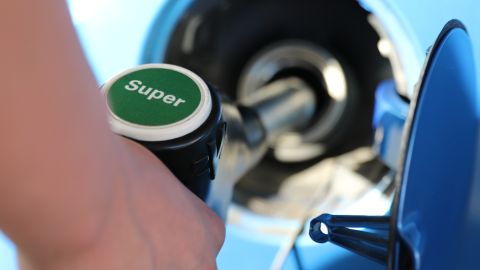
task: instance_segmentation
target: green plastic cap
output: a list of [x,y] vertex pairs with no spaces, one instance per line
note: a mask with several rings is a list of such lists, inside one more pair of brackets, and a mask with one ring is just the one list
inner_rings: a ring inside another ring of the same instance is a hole
[[206,121],[211,112],[212,104],[211,96],[208,87],[202,79],[192,72],[184,68],[167,64],[146,64],[125,71],[114,77],[103,86],[102,90],[107,100],[107,105],[110,115],[110,124],[114,132],[141,141],[165,141],[181,137],[194,131]]

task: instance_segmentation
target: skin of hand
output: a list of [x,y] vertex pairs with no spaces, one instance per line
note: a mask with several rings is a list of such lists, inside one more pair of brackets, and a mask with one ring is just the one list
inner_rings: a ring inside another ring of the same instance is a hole
[[17,244],[22,269],[116,269],[216,269],[215,258],[224,240],[224,226],[218,217],[202,202],[182,185],[156,157],[139,145],[111,133],[106,118],[105,100],[101,95],[85,60],[63,1],[18,0],[1,2],[0,31],[2,35],[0,75],[0,121],[2,125],[0,152],[0,228]]
[[123,152],[122,156],[124,169],[118,176],[119,181],[114,185],[111,204],[108,208],[99,230],[90,243],[86,242],[76,247],[72,246],[70,252],[64,252],[66,245],[57,254],[45,255],[38,260],[23,258],[22,263],[24,269],[159,269],[216,269],[215,258],[223,242],[224,236],[224,227],[220,219],[194,195],[183,187],[179,182],[157,158],[148,152],[141,146],[126,139],[118,138]]

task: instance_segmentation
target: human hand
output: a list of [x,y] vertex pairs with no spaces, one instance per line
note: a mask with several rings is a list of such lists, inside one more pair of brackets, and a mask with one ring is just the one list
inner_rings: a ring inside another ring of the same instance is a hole
[[144,270],[163,269],[216,269],[215,258],[219,251],[224,239],[224,226],[221,220],[200,200],[182,185],[156,157],[141,146],[129,140],[121,138],[118,146],[123,148],[119,157],[119,171],[124,172],[119,175],[113,192],[111,204],[104,216],[101,228],[92,242],[87,246],[80,248],[72,248],[70,252],[40,263],[28,261],[25,257],[21,263],[23,269],[113,269],[117,270],[128,269]]

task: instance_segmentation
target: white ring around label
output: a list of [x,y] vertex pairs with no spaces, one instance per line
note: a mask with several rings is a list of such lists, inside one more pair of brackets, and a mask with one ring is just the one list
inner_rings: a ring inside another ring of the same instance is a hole
[[[199,128],[208,118],[212,109],[212,98],[208,87],[204,81],[197,75],[189,70],[175,65],[167,64],[144,64],[124,71],[118,74],[109,80],[102,86],[101,91],[106,98],[109,115],[109,120],[112,131],[118,134],[138,140],[143,141],[165,141],[179,138],[192,132]],[[193,80],[200,90],[201,96],[199,105],[191,115],[182,120],[172,124],[159,126],[146,126],[133,123],[123,120],[112,112],[108,104],[107,94],[115,82],[124,76],[133,72],[145,69],[151,69],[157,68],[173,70],[183,74]]]

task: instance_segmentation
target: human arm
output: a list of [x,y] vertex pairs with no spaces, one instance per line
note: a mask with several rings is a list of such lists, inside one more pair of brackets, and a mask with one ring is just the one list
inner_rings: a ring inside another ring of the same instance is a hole
[[[119,269],[116,264],[127,266],[137,261],[150,262],[151,270],[165,262],[175,266],[175,261],[202,261],[202,255],[210,268],[223,239],[223,227],[209,209],[179,183],[167,169],[152,155],[140,146],[112,134],[108,128],[104,103],[82,53],[63,1],[46,1],[20,0],[0,2],[0,9],[4,13],[0,19],[0,31],[2,35],[0,77],[3,86],[0,92],[0,122],[2,126],[0,146],[0,227],[15,241],[26,264],[33,268],[45,265],[53,269],[71,263],[70,268],[87,269],[84,263],[106,263],[100,269]],[[188,234],[196,234],[198,243],[190,243]],[[124,269],[143,269],[138,266]]]

